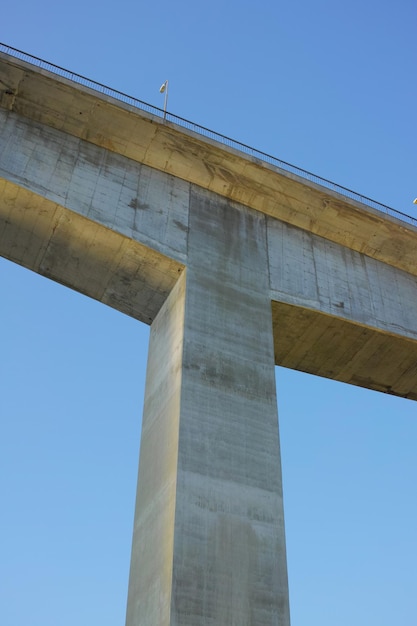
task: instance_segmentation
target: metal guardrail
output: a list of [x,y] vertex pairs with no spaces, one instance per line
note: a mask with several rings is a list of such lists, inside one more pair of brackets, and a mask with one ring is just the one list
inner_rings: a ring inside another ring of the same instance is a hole
[[118,100],[159,117],[164,118],[182,127],[193,131],[203,136],[240,151],[255,158],[324,187],[379,211],[411,224],[417,226],[417,219],[393,208],[351,190],[347,188],[280,159],[190,121],[157,107],[78,74],[0,42],[0,51],[58,75],[78,84],[85,86],[103,94],[108,95]]

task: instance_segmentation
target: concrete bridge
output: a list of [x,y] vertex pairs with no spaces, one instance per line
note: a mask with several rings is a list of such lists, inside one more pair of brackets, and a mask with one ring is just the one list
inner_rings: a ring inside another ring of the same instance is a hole
[[400,220],[106,96],[1,53],[0,62],[0,255],[152,325],[151,329],[127,618],[127,626],[272,625],[289,625],[288,594],[274,368],[276,364],[413,399],[417,398],[417,324],[414,313],[417,297],[416,228]]

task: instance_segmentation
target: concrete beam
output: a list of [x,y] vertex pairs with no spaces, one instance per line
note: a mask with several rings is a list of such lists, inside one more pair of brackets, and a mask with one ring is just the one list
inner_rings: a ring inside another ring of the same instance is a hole
[[268,219],[268,237],[269,265],[275,344],[276,364],[411,399],[417,399],[417,321],[415,315],[417,300],[417,280],[415,276],[277,220]]
[[[0,157],[0,253],[6,257],[149,324],[153,321],[184,267],[188,263],[190,191],[200,189],[192,184],[55,129],[0,109],[0,135],[3,139]],[[279,220],[265,216],[268,236],[268,261],[262,271],[268,273],[273,312],[276,364],[415,399],[417,392],[414,364],[416,360],[417,323],[413,314],[417,301],[417,278],[411,274]],[[246,210],[241,205],[207,191],[208,196],[234,209]],[[390,358],[374,358],[386,353]],[[210,253],[206,265],[210,268]]]
[[399,335],[394,335],[354,323],[332,316],[327,316],[310,309],[297,307],[279,302],[272,302],[275,354],[276,363],[282,366],[374,390],[410,399],[417,400],[417,343]]
[[139,110],[115,99],[74,83],[0,52],[0,107],[78,138],[202,187],[247,206],[410,273],[417,275],[417,262],[415,253],[417,229],[409,225],[313,183],[248,156],[240,152]]
[[151,324],[183,269],[183,265],[100,224],[87,219],[17,185],[0,178],[0,254],[6,258],[42,275],[110,306],[147,324]]
[[0,134],[2,141],[0,151],[0,253],[7,258],[111,306],[146,323],[151,323],[184,267],[187,242],[189,184],[51,128],[37,124],[0,109]]

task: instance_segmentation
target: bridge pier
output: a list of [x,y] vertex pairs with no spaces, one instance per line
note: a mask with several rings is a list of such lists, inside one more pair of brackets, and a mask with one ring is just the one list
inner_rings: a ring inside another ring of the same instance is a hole
[[140,110],[126,103],[38,67],[0,52],[0,255],[152,325],[127,617],[127,626],[289,626],[289,616],[274,364],[417,400],[417,324],[414,312],[417,299],[416,227],[404,221],[404,215],[377,204],[366,205],[337,186],[324,187],[282,168],[283,162],[267,163],[214,140]]
[[190,198],[189,263],[152,325],[151,331],[127,616],[127,626],[191,626],[235,624],[241,626],[289,626],[288,596],[271,311],[268,274],[265,218],[260,213],[236,207],[203,191],[193,190]]

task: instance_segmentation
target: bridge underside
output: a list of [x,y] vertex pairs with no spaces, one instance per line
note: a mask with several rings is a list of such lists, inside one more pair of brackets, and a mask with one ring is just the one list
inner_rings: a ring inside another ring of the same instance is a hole
[[280,302],[272,301],[274,333],[275,360],[278,365],[389,394],[417,400],[417,346],[415,341],[389,334],[339,318],[309,309]]
[[27,268],[148,324],[152,322],[182,271],[182,265],[147,247],[38,195],[0,178],[0,255]]
[[[4,179],[0,179],[0,255],[29,269],[108,305],[147,324],[152,323],[184,269],[184,265],[124,236]],[[417,400],[417,342],[411,339],[303,306],[281,301],[272,300],[272,313],[276,364],[282,366],[387,393]]]

